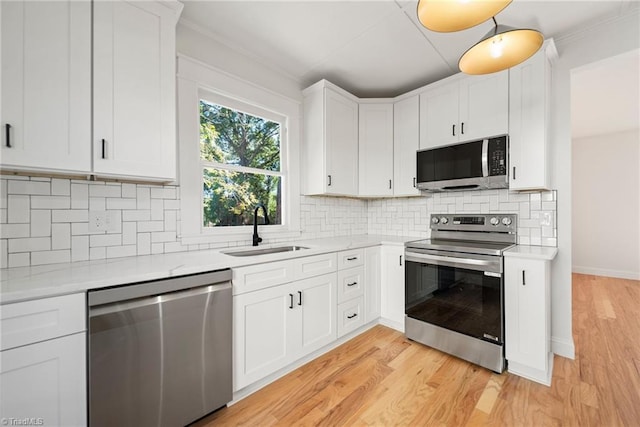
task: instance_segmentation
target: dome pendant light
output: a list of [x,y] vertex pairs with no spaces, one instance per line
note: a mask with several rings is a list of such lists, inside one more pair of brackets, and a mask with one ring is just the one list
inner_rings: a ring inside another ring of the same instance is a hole
[[459,69],[464,73],[474,75],[488,74],[504,70],[523,62],[536,53],[543,44],[544,38],[539,31],[531,29],[518,29],[503,25],[498,25],[494,17],[493,19],[495,27],[490,31],[477,43],[466,51],[459,60]]
[[491,18],[496,15],[512,2],[512,0],[418,0],[417,13],[419,20],[427,29],[438,32],[454,32],[470,28],[479,24]]

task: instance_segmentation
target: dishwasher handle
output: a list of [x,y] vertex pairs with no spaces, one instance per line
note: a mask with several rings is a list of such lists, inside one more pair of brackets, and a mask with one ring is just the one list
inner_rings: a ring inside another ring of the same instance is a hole
[[157,296],[166,293],[178,291],[193,288],[230,282],[232,277],[232,273],[230,269],[227,269],[210,272],[183,276],[173,277],[165,279],[138,283],[132,283],[122,286],[92,291],[88,291],[88,306],[91,307],[146,297]]
[[90,307],[89,312],[89,318],[91,318],[122,311],[134,310],[138,308],[164,303],[180,299],[185,298],[219,292],[231,289],[232,286],[230,282],[220,283],[220,284],[204,286],[160,295],[144,297],[137,299],[120,302],[116,302]]

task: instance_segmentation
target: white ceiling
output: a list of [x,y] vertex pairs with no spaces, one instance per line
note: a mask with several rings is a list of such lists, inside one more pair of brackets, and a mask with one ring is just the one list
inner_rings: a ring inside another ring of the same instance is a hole
[[[184,8],[181,19],[192,27],[201,28],[221,42],[294,79],[303,88],[323,78],[327,79],[360,97],[392,97],[458,72],[457,62],[461,54],[492,28],[491,20],[468,30],[455,33],[437,33],[427,30],[418,21],[415,13],[417,0],[322,1],[300,0],[277,1],[269,0],[252,1],[238,0],[184,0]],[[623,0],[583,1],[537,1],[516,0],[495,18],[502,24],[540,29],[547,38],[571,32],[600,20],[619,15],[638,5],[637,1]]]
[[571,106],[572,138],[578,138],[632,130],[640,128],[640,50],[631,52],[591,64],[573,71],[571,75]]

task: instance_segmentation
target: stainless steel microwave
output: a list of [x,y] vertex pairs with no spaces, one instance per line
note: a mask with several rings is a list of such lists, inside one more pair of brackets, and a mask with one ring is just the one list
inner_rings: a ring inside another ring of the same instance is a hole
[[495,137],[429,149],[417,151],[417,188],[434,192],[443,191],[508,188],[508,135],[503,135]]

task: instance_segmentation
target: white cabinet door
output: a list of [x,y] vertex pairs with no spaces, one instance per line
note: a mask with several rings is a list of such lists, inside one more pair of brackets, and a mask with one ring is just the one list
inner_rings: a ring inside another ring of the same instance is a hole
[[337,280],[336,273],[325,275],[304,280],[293,283],[294,309],[298,311],[302,319],[296,321],[301,330],[298,358],[308,354],[334,341],[337,337],[336,318],[337,298]]
[[547,164],[548,149],[547,136],[547,129],[548,101],[550,86],[550,64],[544,49],[540,49],[533,57],[521,64],[510,69],[509,133],[510,139],[510,164],[511,168],[509,187],[514,190],[549,189],[549,172]]
[[420,195],[420,191],[416,187],[416,153],[419,148],[420,143],[419,126],[419,96],[417,95],[395,103],[393,113],[394,122],[393,129],[394,134],[393,139],[393,171],[394,175],[393,188],[393,194],[396,196],[411,196]]
[[106,176],[121,176],[163,181],[174,181],[176,174],[175,77],[175,25],[178,17],[175,9],[159,2],[131,1],[94,1],[94,92],[93,167],[96,174]]
[[404,330],[405,295],[405,289],[404,278],[405,274],[404,265],[404,246],[382,246],[382,281],[381,304],[381,317],[391,322],[391,325],[400,330]]
[[548,306],[549,300],[548,277],[548,263],[544,261],[507,257],[505,261],[505,331],[506,359],[542,371],[547,369],[549,346],[549,323]]
[[42,419],[42,425],[79,426],[87,424],[86,391],[86,334],[82,332],[34,344],[24,346],[0,352],[0,396],[0,419],[5,420]]
[[446,84],[439,85],[420,94],[420,149],[426,149],[458,142],[459,128],[458,122],[459,108],[459,84],[457,80]]
[[393,195],[394,140],[393,104],[387,103],[379,104],[359,104],[359,195],[364,196],[388,196]]
[[325,107],[326,169],[327,173],[326,182],[326,190],[327,194],[348,195],[358,195],[358,103],[336,92],[329,88],[325,88]]
[[91,1],[4,1],[0,3],[1,26],[1,125],[1,166],[8,169],[23,170],[43,170],[55,172],[91,173]]
[[293,293],[290,289],[290,285],[283,285],[233,296],[233,336],[234,372],[233,379],[235,392],[285,366],[294,360],[294,354],[299,346],[299,327],[299,323],[291,320],[299,311],[292,302]]
[[468,76],[460,81],[460,127],[458,135],[460,141],[475,140],[508,133],[509,119],[509,75],[507,70],[502,72],[479,76]]
[[381,274],[382,270],[381,263],[381,246],[370,247],[365,249],[365,264],[364,281],[365,285],[364,294],[364,298],[365,322],[370,322],[380,317],[381,311]]

